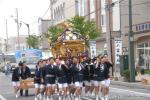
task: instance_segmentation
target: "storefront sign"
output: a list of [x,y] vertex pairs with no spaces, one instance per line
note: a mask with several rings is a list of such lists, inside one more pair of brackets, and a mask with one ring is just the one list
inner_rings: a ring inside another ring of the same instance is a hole
[[115,39],[115,64],[120,64],[120,60],[119,56],[122,55],[122,40],[120,39]]

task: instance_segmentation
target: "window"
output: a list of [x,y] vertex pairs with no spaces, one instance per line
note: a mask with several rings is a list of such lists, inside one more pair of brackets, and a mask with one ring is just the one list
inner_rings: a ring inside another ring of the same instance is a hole
[[148,42],[144,43],[138,44],[137,51],[137,57],[138,55],[137,59],[138,63],[137,61],[138,66],[139,66],[145,69],[150,69],[150,60],[149,62],[150,58],[150,43]]
[[84,11],[85,7],[84,0],[79,1],[81,2],[81,16],[84,16],[85,14],[85,9]]
[[145,24],[145,29],[149,28],[148,27],[148,24]]
[[144,49],[140,49],[138,50],[139,60],[138,65],[140,66],[144,66]]
[[139,24],[139,31],[141,31],[141,26]]
[[136,31],[138,31],[138,26],[136,26]]
[[65,17],[65,2],[63,2],[63,6],[62,15],[64,19]]
[[95,19],[95,0],[90,0],[90,11],[91,15],[90,13],[90,19]]
[[60,12],[60,6],[58,6],[58,21],[59,21],[61,17]]
[[144,23],[142,26],[142,30],[146,29],[145,28],[144,25],[145,27]]
[[104,15],[101,15],[101,25],[104,26]]
[[149,47],[149,43],[145,43],[145,47]]
[[86,16],[87,12],[87,0],[84,0],[84,13]]
[[138,48],[143,48],[144,47],[144,43],[140,44],[139,43]]

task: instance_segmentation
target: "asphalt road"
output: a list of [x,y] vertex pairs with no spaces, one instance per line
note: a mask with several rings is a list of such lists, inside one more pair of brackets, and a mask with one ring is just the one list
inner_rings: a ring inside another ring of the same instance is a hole
[[[150,90],[134,88],[130,88],[128,87],[111,85],[110,90],[110,100],[150,100]],[[0,72],[0,100],[34,100],[34,90],[32,89],[29,90],[29,96],[27,97],[20,97],[16,99],[14,94],[13,89],[11,85],[11,76],[6,76]],[[93,100],[96,98],[92,97],[84,97],[83,95],[82,100]],[[56,95],[54,100],[57,100],[57,96]]]

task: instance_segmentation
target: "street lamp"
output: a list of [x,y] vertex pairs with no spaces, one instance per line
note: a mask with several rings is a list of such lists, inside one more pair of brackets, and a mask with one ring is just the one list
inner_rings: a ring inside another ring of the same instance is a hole
[[[20,45],[19,34],[20,24],[22,23],[26,25],[28,29],[28,33],[29,41],[30,42],[30,27],[29,24],[28,24],[23,21],[18,20],[18,18],[16,18],[15,21],[17,24],[18,37],[18,48],[20,51]],[[30,47],[30,43],[29,42],[29,50],[31,46]],[[11,17],[14,18],[12,17],[17,17],[12,15]]]
[[28,32],[29,42],[28,46],[29,44],[29,50],[31,48],[30,43],[30,28],[29,24],[26,23],[22,21],[19,21],[22,23],[26,25],[28,29]]

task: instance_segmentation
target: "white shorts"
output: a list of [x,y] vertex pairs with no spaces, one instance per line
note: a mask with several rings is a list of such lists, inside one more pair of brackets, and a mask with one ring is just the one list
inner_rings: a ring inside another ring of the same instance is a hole
[[44,84],[40,84],[40,89],[46,88],[45,87],[45,85]]
[[105,85],[105,81],[98,81],[94,80],[96,81],[92,81],[92,83],[94,86],[98,86]]
[[58,88],[64,88],[68,87],[68,84],[67,83],[59,84],[58,82]]
[[55,87],[57,85],[53,84],[47,84],[46,87]]
[[19,87],[20,85],[20,81],[14,81],[13,80],[12,85],[15,86]]
[[34,84],[35,86],[35,88],[40,88],[41,89],[45,88],[45,85],[43,84],[39,84],[38,83]]
[[87,81],[84,81],[85,86],[91,86],[91,82]]
[[94,80],[91,80],[90,82],[92,87],[94,84]]
[[76,87],[82,87],[83,85],[83,83],[81,82],[75,82],[74,85]]
[[72,84],[68,84],[68,87],[74,87],[74,83],[70,83]]
[[105,82],[105,86],[108,87],[110,86],[110,79],[106,79]]

